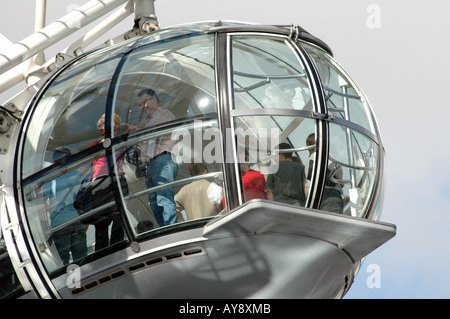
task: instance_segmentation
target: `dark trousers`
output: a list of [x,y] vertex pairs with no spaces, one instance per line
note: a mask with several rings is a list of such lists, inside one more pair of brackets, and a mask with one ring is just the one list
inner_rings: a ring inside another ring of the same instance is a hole
[[[110,220],[106,221],[95,224],[95,252],[110,245],[112,245],[121,241],[124,239],[124,230],[122,222],[119,215]],[[108,229],[112,221],[111,239],[109,239]]]

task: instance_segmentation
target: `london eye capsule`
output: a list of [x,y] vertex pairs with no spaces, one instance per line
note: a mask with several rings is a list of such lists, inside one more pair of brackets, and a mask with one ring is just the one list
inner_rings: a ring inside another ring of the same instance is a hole
[[4,189],[2,195],[2,228],[4,260],[10,262],[11,276],[2,277],[8,294],[15,291],[15,296],[49,298],[340,298],[348,291],[362,258],[395,235],[395,226],[378,221],[383,193],[384,149],[375,117],[365,95],[343,68],[334,60],[331,48],[298,26],[266,26],[222,21],[191,24],[159,30],[117,45],[83,54],[65,65],[46,81],[25,110],[19,130],[13,134],[17,139],[15,152],[8,152],[13,168],[14,187]]

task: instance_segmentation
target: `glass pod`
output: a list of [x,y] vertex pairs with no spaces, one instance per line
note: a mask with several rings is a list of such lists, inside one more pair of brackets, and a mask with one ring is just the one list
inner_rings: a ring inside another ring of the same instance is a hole
[[[135,243],[183,230],[202,227],[216,217],[232,211],[250,200],[271,200],[292,206],[368,219],[378,219],[381,198],[384,151],[376,121],[367,99],[347,73],[334,59],[328,46],[305,32],[283,27],[203,23],[159,31],[121,45],[84,54],[63,67],[40,91],[28,109],[19,146],[17,178],[21,187],[21,212],[36,252],[51,277],[62,273],[70,263],[94,260]],[[80,234],[77,253],[67,251],[67,232]],[[87,199],[80,194],[83,187],[91,188]]]

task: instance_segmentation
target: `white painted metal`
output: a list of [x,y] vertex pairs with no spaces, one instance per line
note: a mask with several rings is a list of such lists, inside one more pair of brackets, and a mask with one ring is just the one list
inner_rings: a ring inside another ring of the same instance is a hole
[[0,73],[15,66],[28,59],[37,53],[49,47],[72,33],[74,28],[81,28],[94,21],[111,10],[126,2],[126,0],[93,0],[79,9],[71,12],[57,21],[40,30],[16,44],[11,52],[2,52],[0,59]]
[[[35,33],[16,44],[12,43],[0,34],[1,49],[0,54],[0,93],[5,91],[26,80],[28,85],[32,85],[39,81],[47,73],[56,69],[51,66],[67,62],[66,55],[73,57],[83,53],[85,48],[95,40],[134,12],[139,30],[132,30],[132,26],[124,35],[115,38],[110,44],[114,44],[118,42],[137,35],[155,30],[159,27],[155,13],[154,0],[93,0],[49,25],[45,27],[46,0],[36,0],[35,27]],[[75,32],[113,10],[122,4],[126,4],[109,17],[95,26],[79,39],[64,50],[59,54],[48,61],[45,60],[43,50],[48,48]]]
[[[36,55],[69,35],[76,30],[85,26],[124,3],[128,0],[93,0],[76,10],[71,12],[60,19],[43,28],[19,42],[12,47],[5,51],[0,52],[0,73],[7,71]],[[0,87],[2,86],[1,82]]]
[[132,3],[128,2],[127,4],[118,10],[109,17],[99,24],[90,30],[82,37],[77,41],[70,45],[69,47],[62,51],[62,53],[68,54],[71,56],[77,56],[84,52],[84,49],[101,35],[123,20],[134,12],[134,8]]

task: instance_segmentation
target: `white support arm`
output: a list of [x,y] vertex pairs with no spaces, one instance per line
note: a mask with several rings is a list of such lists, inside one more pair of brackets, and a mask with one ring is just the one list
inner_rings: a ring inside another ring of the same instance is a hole
[[134,8],[131,2],[129,2],[122,8],[118,10],[109,17],[95,27],[89,31],[81,38],[72,44],[61,52],[74,56],[76,56],[83,52],[85,47],[92,43],[94,41],[100,36],[126,18],[134,12]]
[[68,36],[75,31],[85,26],[129,0],[93,0],[78,9],[71,12],[59,20],[54,22],[16,44],[11,51],[6,51],[0,52],[0,74],[16,66]]

